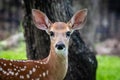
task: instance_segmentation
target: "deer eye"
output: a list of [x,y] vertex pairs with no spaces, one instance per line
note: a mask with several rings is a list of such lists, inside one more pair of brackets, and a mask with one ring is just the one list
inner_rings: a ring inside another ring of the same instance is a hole
[[49,32],[51,37],[54,37],[54,33],[55,32],[51,31]]
[[70,37],[71,32],[69,31],[66,32],[66,37]]

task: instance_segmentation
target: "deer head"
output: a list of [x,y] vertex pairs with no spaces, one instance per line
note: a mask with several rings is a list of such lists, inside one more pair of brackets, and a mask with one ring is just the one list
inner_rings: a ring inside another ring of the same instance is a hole
[[33,19],[34,23],[38,29],[43,30],[45,30],[48,34],[50,36],[51,42],[51,46],[55,51],[58,55],[59,54],[67,55],[68,51],[68,46],[70,37],[74,30],[77,30],[82,28],[85,22],[87,14],[87,9],[84,9],[77,12],[71,19],[68,23],[60,22],[58,22],[52,23],[44,13],[38,10],[34,9],[32,11]]

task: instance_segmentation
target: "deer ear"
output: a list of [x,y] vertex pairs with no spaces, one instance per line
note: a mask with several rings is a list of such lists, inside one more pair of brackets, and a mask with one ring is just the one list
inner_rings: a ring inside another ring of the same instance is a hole
[[87,11],[89,10],[86,9],[82,9],[84,10],[81,10],[75,13],[71,19],[68,23],[69,26],[74,30],[81,29],[83,26],[86,20],[87,15]]
[[37,28],[42,30],[46,30],[50,27],[51,23],[51,22],[46,15],[42,12],[38,10],[34,9],[32,9],[32,15],[33,21]]

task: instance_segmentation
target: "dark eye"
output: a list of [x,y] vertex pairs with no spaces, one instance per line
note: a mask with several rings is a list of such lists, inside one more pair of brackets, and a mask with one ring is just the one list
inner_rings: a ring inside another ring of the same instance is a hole
[[54,32],[50,31],[50,36],[53,37],[54,36]]
[[66,33],[66,37],[70,37],[71,32],[69,31],[67,32]]

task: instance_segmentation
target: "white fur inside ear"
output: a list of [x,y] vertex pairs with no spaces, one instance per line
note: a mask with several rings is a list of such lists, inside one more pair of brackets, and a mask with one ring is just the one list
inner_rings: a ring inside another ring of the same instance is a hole
[[[42,25],[36,25],[38,29],[45,30],[47,30],[48,29],[46,25],[44,24],[40,24]],[[41,28],[41,26],[42,26],[42,27]]]
[[45,21],[47,25],[49,25],[49,21],[46,15],[45,16]]

